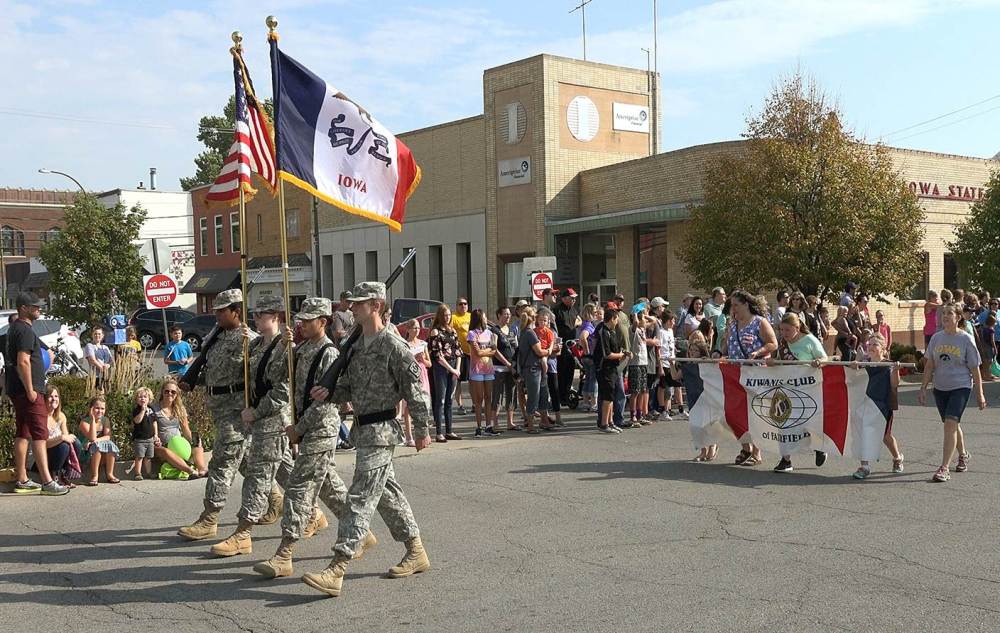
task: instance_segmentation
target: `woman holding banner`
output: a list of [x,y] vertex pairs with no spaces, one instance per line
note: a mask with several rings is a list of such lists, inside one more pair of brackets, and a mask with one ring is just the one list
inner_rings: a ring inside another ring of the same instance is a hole
[[974,339],[957,327],[961,316],[961,308],[958,304],[942,306],[938,315],[944,328],[932,336],[928,344],[922,384],[917,398],[922,406],[926,403],[926,390],[932,379],[934,399],[944,426],[943,457],[941,464],[933,476],[933,481],[944,482],[950,479],[949,465],[957,448],[959,456],[955,472],[966,472],[969,456],[959,422],[974,388],[977,395],[979,410],[986,409],[986,404],[979,367],[981,359]]
[[[730,297],[730,309],[732,320],[727,329],[722,358],[761,360],[768,358],[777,350],[778,346],[774,331],[767,318],[768,310],[762,298],[753,295],[743,290],[735,290]],[[738,465],[754,466],[761,462],[760,450],[751,442],[745,442],[734,462]]]

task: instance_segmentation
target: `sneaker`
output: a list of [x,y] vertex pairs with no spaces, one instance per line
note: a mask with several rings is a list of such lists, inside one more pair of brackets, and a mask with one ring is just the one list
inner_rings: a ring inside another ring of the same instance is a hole
[[41,486],[41,494],[45,496],[59,496],[67,494],[70,490],[68,488],[60,484],[57,481],[53,480],[48,483]]
[[599,432],[611,434],[615,434],[621,432],[616,430],[611,426],[599,426],[598,428]]
[[859,467],[853,474],[853,478],[860,480],[866,479],[871,473],[870,468],[866,467]]
[[893,459],[892,473],[903,473],[904,471],[903,460],[904,462],[904,457],[901,453],[899,459]]
[[793,470],[792,464],[790,460],[785,458],[781,458],[781,459],[774,469],[773,468],[774,472],[792,472]]
[[950,480],[950,475],[948,467],[940,467],[935,473],[932,478],[934,482],[944,482]]
[[475,437],[483,437],[484,433],[482,428],[478,427],[477,427],[474,434]]
[[622,432],[621,428],[618,427],[612,424],[609,427],[613,432],[617,434],[621,434]]
[[680,411],[675,417],[674,415],[675,418],[681,420],[685,420],[689,419],[689,415],[687,411]]
[[815,451],[815,466],[819,467],[823,466],[826,461],[827,457],[827,453],[823,451]]
[[38,483],[30,479],[24,482],[17,482],[14,488],[14,492],[18,494],[37,494],[41,492],[42,486]]
[[465,405],[460,405],[458,408],[458,414],[461,415],[466,415],[469,413],[468,412],[464,406]]
[[143,481],[143,475],[138,473],[133,476],[133,480],[136,481]]
[[629,429],[634,428],[638,425],[636,425],[631,422],[627,422],[629,423],[624,423],[618,426],[619,429]]
[[665,411],[659,415],[658,420],[663,421],[672,421],[673,417],[668,413]]
[[494,427],[490,426],[488,426],[485,430],[485,434],[492,436],[498,436],[502,435],[502,431],[497,431]]
[[968,462],[971,456],[969,452],[960,453],[958,457],[958,461],[954,472],[966,472],[968,469]]

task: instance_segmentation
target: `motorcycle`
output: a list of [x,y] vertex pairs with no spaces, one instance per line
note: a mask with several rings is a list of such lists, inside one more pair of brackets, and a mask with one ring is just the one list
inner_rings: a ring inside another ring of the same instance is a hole
[[46,374],[52,376],[52,375],[59,376],[67,375],[76,376],[87,373],[80,360],[75,357],[73,353],[69,351],[64,343],[64,339],[60,336],[54,349],[50,349],[52,359]]

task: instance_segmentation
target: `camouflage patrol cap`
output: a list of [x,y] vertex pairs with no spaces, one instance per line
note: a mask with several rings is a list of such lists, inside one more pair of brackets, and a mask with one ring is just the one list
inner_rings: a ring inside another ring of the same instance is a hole
[[346,300],[350,302],[359,302],[372,300],[376,299],[381,300],[386,300],[386,288],[384,283],[380,282],[362,282],[354,287],[352,291],[352,296]]
[[346,299],[351,302],[362,301],[370,301],[373,299],[381,299],[385,302],[385,284],[380,281],[361,281],[351,292],[351,296]]
[[229,289],[218,293],[212,303],[212,310],[218,310],[243,302],[243,296],[240,289]]
[[332,317],[332,305],[331,300],[323,297],[312,297],[304,300],[302,304],[299,312],[295,315],[295,319],[303,321],[307,320],[311,320],[322,317]]
[[283,298],[279,295],[262,295],[257,301],[254,307],[254,311],[257,313],[264,313],[277,314],[285,311]]

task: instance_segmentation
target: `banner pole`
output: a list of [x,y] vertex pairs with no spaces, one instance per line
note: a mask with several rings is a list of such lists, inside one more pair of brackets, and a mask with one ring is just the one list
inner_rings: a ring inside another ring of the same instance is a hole
[[[283,296],[285,307],[286,324],[289,328],[293,328],[291,314],[287,236],[284,181],[279,178],[278,183],[278,202],[280,239],[283,289]],[[289,384],[289,390],[293,397],[290,400],[292,425],[297,421],[295,401],[295,380],[294,355],[290,348],[287,353]]]
[[[245,193],[242,182],[238,181],[239,225],[240,253],[240,272],[242,300],[241,319],[243,325],[248,327],[248,311],[247,254]],[[244,408],[250,408],[250,395],[249,338],[243,337],[243,374],[245,387],[243,391],[244,399]],[[242,48],[242,37],[239,31],[234,31],[231,36],[234,46],[232,50],[234,56],[241,62]]]

